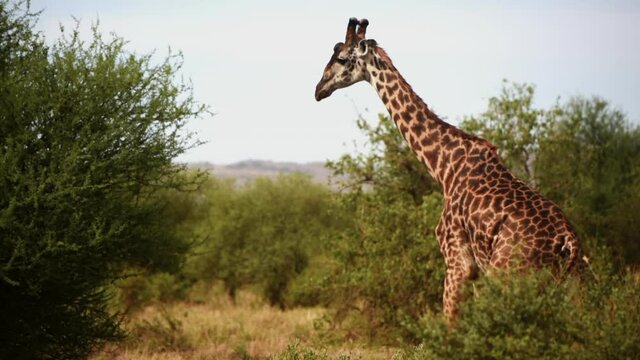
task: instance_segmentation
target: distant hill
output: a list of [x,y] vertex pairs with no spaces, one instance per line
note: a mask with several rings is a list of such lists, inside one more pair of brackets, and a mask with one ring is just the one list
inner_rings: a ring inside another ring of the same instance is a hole
[[297,163],[289,162],[278,162],[266,160],[246,160],[235,163],[224,165],[214,164],[207,162],[190,163],[189,167],[199,168],[209,170],[212,175],[222,178],[233,178],[241,184],[249,180],[259,177],[275,177],[280,174],[297,173],[302,173],[310,175],[313,180],[319,183],[327,184],[331,171],[325,168],[322,162]]

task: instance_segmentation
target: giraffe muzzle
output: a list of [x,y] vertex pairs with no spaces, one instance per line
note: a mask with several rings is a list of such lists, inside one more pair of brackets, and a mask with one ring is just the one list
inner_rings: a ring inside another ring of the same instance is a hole
[[325,82],[321,81],[317,84],[315,92],[315,98],[317,101],[321,101],[323,99],[328,97],[332,94],[332,90],[330,89],[325,89]]

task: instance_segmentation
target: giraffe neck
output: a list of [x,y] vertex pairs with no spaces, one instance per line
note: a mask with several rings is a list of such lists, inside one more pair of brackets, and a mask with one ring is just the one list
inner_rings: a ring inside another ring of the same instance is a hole
[[414,91],[393,65],[383,49],[378,48],[367,67],[369,74],[369,81],[377,91],[396,125],[407,142],[420,159],[426,166],[430,174],[441,186],[446,194],[450,189],[457,164],[451,160],[460,160],[465,156],[452,156],[453,150],[461,147],[463,142],[472,137],[438,118],[434,113],[430,111],[426,104]]

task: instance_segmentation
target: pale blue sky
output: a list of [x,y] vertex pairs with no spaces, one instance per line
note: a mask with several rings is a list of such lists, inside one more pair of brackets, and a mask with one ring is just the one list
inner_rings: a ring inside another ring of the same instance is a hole
[[81,19],[84,30],[99,17],[102,32],[114,32],[129,41],[128,50],[142,54],[154,50],[163,55],[168,47],[184,53],[183,75],[192,80],[197,99],[210,105],[216,115],[191,122],[189,126],[206,144],[185,154],[180,160],[228,163],[250,158],[301,162],[333,159],[353,149],[353,140],[363,140],[355,125],[356,105],[366,118],[373,119],[385,109],[373,90],[366,82],[335,92],[331,97],[319,103],[314,100],[314,88],[336,42],[343,40],[348,17],[367,17],[370,21],[367,37],[376,39],[416,91],[441,116],[455,124],[465,115],[476,114],[486,109],[487,99],[498,94],[503,79],[537,85],[537,105],[548,106],[559,96],[564,99],[574,95],[600,95],[625,112],[634,123],[640,123],[640,1],[481,1],[439,1],[397,0],[383,4],[366,1],[272,1],[33,0],[32,9],[44,9],[38,27],[50,41],[59,35],[58,24],[73,26],[72,16]]

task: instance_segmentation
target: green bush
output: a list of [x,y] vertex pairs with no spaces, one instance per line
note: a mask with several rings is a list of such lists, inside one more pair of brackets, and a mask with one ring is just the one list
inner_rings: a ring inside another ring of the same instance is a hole
[[197,279],[217,279],[223,281],[231,298],[241,285],[258,285],[271,305],[286,307],[285,295],[291,281],[307,267],[310,255],[324,251],[324,240],[342,221],[327,187],[312,182],[309,177],[299,174],[281,176],[274,180],[261,178],[237,188],[231,183],[212,178],[204,191],[209,203],[208,219],[202,225],[202,234],[205,239],[196,249],[189,265],[189,275]]
[[[124,271],[124,279],[117,281],[113,287],[115,297],[112,302],[115,309],[128,313],[148,304],[167,302],[184,299],[195,280],[186,276],[183,264],[184,260],[181,255],[179,266],[155,266],[151,267],[129,266]],[[195,186],[188,189],[161,189],[155,196],[156,202],[162,205],[158,207],[158,222],[156,229],[172,235],[175,240],[173,244],[182,246],[181,251],[188,249],[183,255],[187,257],[193,253],[192,248],[198,243],[202,241],[201,225],[208,215],[208,204],[204,197],[203,190]],[[205,179],[202,172],[186,171],[178,175],[187,184],[201,185]]]
[[339,161],[328,163],[338,177],[341,189],[349,190],[338,195],[345,212],[351,216],[351,224],[330,242],[337,265],[328,290],[332,295],[336,323],[341,323],[346,319],[356,317],[354,326],[361,335],[386,341],[409,336],[399,324],[404,315],[417,318],[427,309],[440,309],[445,266],[435,236],[435,228],[441,213],[442,197],[426,170],[406,144],[389,118],[381,116],[378,124],[374,127],[362,120],[357,123],[369,139],[370,153],[343,156]]
[[167,202],[158,194],[161,189],[182,188],[194,183],[180,175],[183,169],[171,162],[192,144],[183,129],[187,120],[198,115],[205,109],[194,102],[189,86],[173,83],[180,59],[171,56],[159,65],[152,64],[149,56],[138,56],[125,51],[122,38],[103,39],[95,27],[92,39],[85,44],[75,30],[51,46],[47,46],[41,36],[31,31],[38,16],[29,13],[28,5],[0,0],[0,305],[0,321],[5,329],[0,336],[0,358],[82,358],[100,343],[120,337],[119,318],[107,309],[108,285],[123,276],[125,268],[176,270],[180,265],[189,244],[165,218]]
[[463,303],[460,315],[454,327],[449,327],[441,315],[428,314],[419,322],[406,321],[405,325],[423,342],[418,348],[406,352],[406,358],[430,359],[627,359],[636,357],[640,348],[640,304],[637,300],[640,290],[637,274],[613,275],[600,274],[598,278],[581,284],[576,278],[558,280],[548,271],[537,271],[525,275],[513,273],[495,273],[490,276],[485,276],[468,288],[470,298]]
[[290,282],[285,295],[285,302],[288,307],[303,306],[308,307],[322,305],[327,306],[332,302],[331,292],[326,290],[330,288],[331,281],[337,265],[335,260],[331,257],[328,251],[310,257],[308,266],[297,276]]

